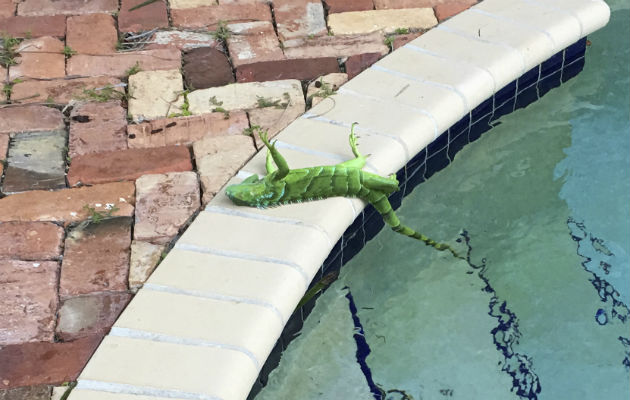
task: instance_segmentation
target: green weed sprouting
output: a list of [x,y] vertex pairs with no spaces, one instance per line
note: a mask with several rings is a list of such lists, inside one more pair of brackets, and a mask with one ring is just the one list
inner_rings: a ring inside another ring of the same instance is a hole
[[132,75],[136,74],[142,70],[138,61],[136,61],[136,63],[131,67],[125,71],[125,75],[127,78]]
[[70,47],[66,45],[65,47],[64,45],[63,54],[64,54],[66,59],[71,57],[76,54],[78,53]]
[[16,49],[19,44],[22,41],[9,35],[2,34],[1,41],[2,47],[0,50],[0,64],[6,68],[18,64],[16,59],[19,55]]
[[248,128],[246,128],[243,130],[243,134],[249,136],[254,137],[255,133],[259,133],[259,134],[265,130],[260,126],[258,125],[253,125]]
[[286,101],[281,103],[281,99],[272,100],[274,99],[258,96],[257,97],[257,108],[265,108],[272,107],[280,109],[286,109],[290,102],[290,96],[287,92],[283,93],[283,97]]
[[224,42],[228,41],[226,40],[231,37],[231,33],[227,27],[227,25],[225,21],[219,20],[217,25],[217,29],[213,32],[211,32],[211,35],[216,39],[220,41]]
[[79,100],[93,101],[98,102],[106,102],[112,100],[127,100],[128,98],[127,94],[123,92],[116,90],[116,88],[110,84],[109,84],[101,88],[89,89],[83,89],[83,95],[78,97]]
[[82,207],[87,213],[87,221],[90,223],[99,224],[104,220],[113,217],[112,213],[114,213],[120,210],[114,205],[110,207],[104,211],[97,211],[95,208],[91,207],[87,204]]

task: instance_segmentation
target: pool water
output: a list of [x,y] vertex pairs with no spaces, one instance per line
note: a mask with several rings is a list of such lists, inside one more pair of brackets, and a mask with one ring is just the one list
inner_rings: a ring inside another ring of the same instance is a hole
[[299,337],[292,342],[256,399],[577,399],[628,400],[630,393],[630,156],[630,74],[630,6],[622,0],[609,2],[613,11],[609,25],[591,36],[584,72],[529,106],[502,118],[499,125],[459,152],[449,167],[437,173],[407,196],[397,213],[403,223],[439,241],[446,241],[470,255],[468,263],[385,229],[342,269],[339,278],[318,300]]

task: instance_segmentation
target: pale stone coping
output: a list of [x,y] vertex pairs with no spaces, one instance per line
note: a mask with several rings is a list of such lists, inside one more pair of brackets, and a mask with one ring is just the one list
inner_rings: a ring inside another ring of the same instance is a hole
[[[365,206],[361,200],[339,198],[263,210],[234,206],[221,191],[198,216],[118,320],[80,376],[78,385],[69,400],[176,399],[245,399],[289,316],[339,237]],[[370,155],[367,169],[384,175],[393,173],[458,120],[498,90],[554,54],[608,23],[609,7],[601,0],[486,0],[404,46],[346,84],[333,99],[324,100],[277,135],[278,146],[292,168],[335,163],[352,158],[347,139],[351,122],[359,122],[360,150]],[[230,184],[253,174],[265,175],[263,151],[246,164]]]

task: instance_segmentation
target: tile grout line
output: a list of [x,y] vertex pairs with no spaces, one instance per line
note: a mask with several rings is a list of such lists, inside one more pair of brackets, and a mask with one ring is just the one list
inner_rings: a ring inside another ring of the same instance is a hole
[[109,382],[87,379],[78,379],[75,390],[91,390],[101,392],[136,395],[143,395],[153,397],[199,400],[223,400],[223,398],[192,392],[168,389],[161,389],[148,386],[142,386],[120,383]]

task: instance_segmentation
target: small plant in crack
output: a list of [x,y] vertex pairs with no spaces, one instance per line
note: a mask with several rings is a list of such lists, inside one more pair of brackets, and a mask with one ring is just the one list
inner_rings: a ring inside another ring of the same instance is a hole
[[217,25],[217,29],[213,32],[211,32],[211,35],[217,40],[221,41],[225,43],[227,39],[231,37],[231,33],[229,30],[225,21],[220,20]]
[[172,113],[167,116],[170,118],[174,117],[191,116],[192,114],[190,110],[189,111],[190,106],[189,101],[187,96],[190,92],[187,90],[177,93],[179,99],[179,96],[183,96],[184,100],[183,104],[180,107],[181,112],[177,113]]
[[23,80],[22,80],[18,78],[15,79],[7,82],[3,84],[2,90],[6,98],[7,102],[10,100],[12,94],[13,88],[15,84],[23,82]]
[[246,128],[243,130],[243,134],[249,136],[254,137],[257,132],[260,136],[260,132],[261,133],[266,131],[259,125],[253,125],[248,128]]
[[20,40],[9,35],[2,35],[0,43],[1,43],[0,56],[0,64],[6,68],[17,64],[16,58],[20,55],[17,51],[17,47],[21,41]]
[[134,75],[141,71],[140,63],[137,60],[136,62],[133,66],[129,68],[125,71],[125,75],[127,78],[132,75]]
[[315,87],[319,89],[319,90],[310,96],[308,100],[311,101],[315,97],[326,98],[334,94],[336,91],[332,85],[328,83],[323,81],[323,78],[320,78],[319,80],[315,82]]
[[272,100],[274,99],[261,96],[257,96],[257,108],[265,108],[272,107],[280,109],[286,109],[289,104],[291,99],[289,94],[286,91],[283,95],[285,102],[281,102],[281,99]]
[[217,100],[216,96],[212,96],[209,98],[209,102],[211,106],[214,106],[211,111],[211,112],[215,113],[216,112],[220,112],[224,114],[224,119],[229,119],[230,115],[229,111],[222,107],[223,103],[223,101],[221,101]]
[[112,213],[114,213],[120,210],[114,204],[110,204],[106,205],[106,211],[97,211],[94,207],[90,207],[87,203],[82,207],[87,213],[87,223],[99,224],[105,220],[113,217]]
[[113,85],[109,84],[103,87],[91,89],[83,89],[83,95],[78,97],[79,100],[91,101],[100,102],[106,102],[112,100],[128,100],[129,96],[124,92],[117,90]]
[[65,47],[64,45],[63,54],[64,54],[66,59],[67,59],[73,56],[74,55],[78,53],[70,47],[66,45]]

